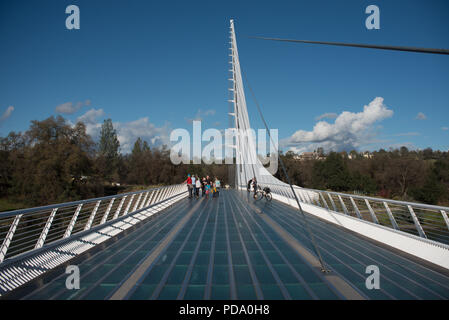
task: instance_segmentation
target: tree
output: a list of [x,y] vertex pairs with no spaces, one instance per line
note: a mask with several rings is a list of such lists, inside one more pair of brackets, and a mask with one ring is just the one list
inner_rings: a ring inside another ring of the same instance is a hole
[[316,181],[314,182],[315,188],[319,188],[330,189],[336,191],[345,191],[351,189],[351,176],[346,164],[344,160],[342,155],[341,155],[332,151],[324,161],[319,161],[314,164],[313,170]]
[[408,190],[409,190],[410,186],[416,185],[421,182],[422,178],[426,175],[423,166],[419,161],[414,159],[409,156],[404,156],[391,161],[391,165],[387,168],[387,174],[391,180],[390,184],[394,189],[396,186],[398,193],[401,198],[406,199]]
[[410,191],[415,200],[429,204],[437,204],[440,199],[445,193],[445,189],[443,184],[439,182],[437,176],[433,170],[428,176],[424,185],[420,188],[414,188]]
[[17,196],[31,205],[40,205],[65,201],[69,199],[76,199],[87,198],[101,194],[101,190],[97,190],[98,182],[93,180],[80,184],[80,177],[94,175],[93,169],[93,143],[90,137],[86,133],[84,124],[78,123],[73,127],[66,123],[65,119],[60,117],[51,117],[42,121],[32,121],[30,128],[23,136],[25,143],[17,150],[10,153],[13,169],[11,176],[11,186],[9,193]]
[[106,180],[111,181],[118,178],[118,172],[119,150],[120,144],[118,140],[116,131],[113,126],[111,119],[106,119],[102,125],[101,129],[99,146],[98,150],[100,159],[100,170]]
[[132,184],[145,184],[145,175],[146,171],[145,166],[146,168],[145,161],[145,155],[144,148],[147,154],[149,150],[148,145],[143,143],[140,137],[139,137],[134,144],[131,154],[129,158],[130,167],[128,177],[128,182]]

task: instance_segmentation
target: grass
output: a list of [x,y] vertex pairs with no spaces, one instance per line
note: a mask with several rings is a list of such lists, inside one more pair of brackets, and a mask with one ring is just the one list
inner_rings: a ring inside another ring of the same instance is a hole
[[6,198],[0,198],[0,212],[9,211],[26,208],[29,207],[23,203],[16,201],[12,201]]

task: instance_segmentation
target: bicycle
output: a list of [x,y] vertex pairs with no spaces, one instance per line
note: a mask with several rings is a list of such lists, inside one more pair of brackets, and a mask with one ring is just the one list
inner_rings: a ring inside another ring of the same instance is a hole
[[254,198],[257,200],[261,200],[264,196],[268,202],[272,200],[272,196],[270,188],[266,187],[263,188],[263,189],[259,186],[258,185],[258,189],[254,195]]

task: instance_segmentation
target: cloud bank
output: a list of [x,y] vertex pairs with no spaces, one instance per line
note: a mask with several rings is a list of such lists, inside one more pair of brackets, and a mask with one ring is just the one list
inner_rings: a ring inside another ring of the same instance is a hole
[[316,123],[312,131],[297,130],[291,137],[282,142],[291,150],[297,152],[301,152],[322,147],[327,151],[336,151],[357,149],[364,145],[374,142],[376,134],[374,124],[378,122],[393,116],[393,111],[387,108],[382,97],[377,97],[372,101],[363,107],[363,111],[356,113],[345,111],[338,115],[333,123],[329,123],[325,121],[320,121]]

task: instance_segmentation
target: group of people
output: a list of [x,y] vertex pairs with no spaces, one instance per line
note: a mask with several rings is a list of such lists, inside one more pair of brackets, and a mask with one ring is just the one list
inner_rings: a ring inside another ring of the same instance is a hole
[[190,198],[196,197],[198,200],[199,196],[199,190],[202,189],[201,197],[206,196],[207,199],[211,193],[213,197],[218,197],[221,186],[221,182],[216,176],[214,181],[209,176],[203,177],[201,180],[198,176],[188,174],[187,180],[186,181]]

